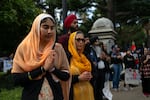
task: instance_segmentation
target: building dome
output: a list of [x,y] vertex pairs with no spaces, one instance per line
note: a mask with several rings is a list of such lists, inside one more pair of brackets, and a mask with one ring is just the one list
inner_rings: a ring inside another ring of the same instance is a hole
[[95,33],[108,32],[112,32],[116,33],[114,30],[114,26],[111,20],[107,18],[103,17],[98,19],[93,23],[93,25],[90,31],[88,32],[91,33]]

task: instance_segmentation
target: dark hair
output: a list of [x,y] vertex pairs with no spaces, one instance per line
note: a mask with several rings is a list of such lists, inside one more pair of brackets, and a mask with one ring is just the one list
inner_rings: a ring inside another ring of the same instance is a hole
[[81,31],[76,31],[76,34],[83,34],[83,35],[85,34]]
[[42,19],[40,25],[45,22],[46,22],[47,19],[49,19],[55,24],[54,20],[49,17],[45,17],[47,18]]
[[87,32],[84,36],[89,38],[90,36],[89,32],[88,34]]
[[90,43],[92,44],[97,41],[95,40],[98,40],[98,37],[96,36],[90,38]]

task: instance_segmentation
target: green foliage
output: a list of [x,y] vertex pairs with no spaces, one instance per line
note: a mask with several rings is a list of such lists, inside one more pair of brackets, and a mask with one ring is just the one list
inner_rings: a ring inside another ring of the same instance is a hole
[[57,8],[61,8],[62,6],[61,2],[62,4],[62,0],[46,0],[45,4],[46,2],[46,6],[47,5],[50,7],[46,9],[47,12],[53,16],[55,15],[54,12],[55,9]]
[[[37,6],[43,9],[45,7],[48,5],[49,7],[46,11],[54,16],[54,10],[57,8],[62,8],[62,0],[46,0],[46,6],[43,2],[43,4],[39,4],[39,0],[0,0],[0,29],[0,56],[4,55],[7,56],[16,49],[17,46],[20,42],[26,35],[29,31],[33,20],[38,13],[41,12],[37,7]],[[85,33],[87,33],[91,28],[94,21],[99,17],[106,17],[112,19],[112,21],[116,23],[132,25],[134,26],[137,21],[141,22],[146,18],[150,18],[149,14],[150,10],[150,0],[66,0],[67,2],[67,6],[69,11],[73,11],[78,14],[81,19],[81,20],[85,20],[84,21],[80,28]],[[94,16],[91,19],[82,19],[83,12],[85,14],[86,18],[90,15],[86,12],[91,10],[87,9],[93,6],[94,6],[98,9],[96,11],[92,12]],[[119,34],[118,37],[123,33],[128,35],[127,33],[131,33],[130,32],[127,27],[123,27],[123,28]],[[120,43],[126,44],[124,42],[128,42],[126,39],[125,41],[123,36],[118,39],[124,41]],[[134,38],[132,39],[138,40],[137,37],[140,38],[137,34],[139,31],[133,33],[136,33],[136,37],[132,36],[130,36]],[[110,9],[112,5],[114,6],[114,10]],[[62,13],[61,11],[60,17],[62,20]],[[34,1],[38,2],[36,6]],[[102,16],[97,16],[98,14]],[[126,30],[125,31],[125,32],[122,31]],[[111,12],[109,11],[112,10]],[[113,17],[115,18],[110,18]]]
[[109,6],[112,5],[114,6],[115,11],[113,12],[114,16],[110,16],[113,17],[115,17],[110,19],[115,19],[114,21],[112,20],[114,23],[118,23],[122,26],[120,28],[116,30],[118,33],[117,38],[116,42],[117,41],[120,46],[125,47],[127,45],[131,45],[131,42],[134,40],[137,46],[141,46],[142,44],[145,40],[145,34],[142,30],[142,26],[141,26],[145,19],[150,19],[150,13],[149,15],[150,9],[150,0],[113,0],[111,1],[114,1],[113,4],[109,4],[113,2],[109,2],[107,2],[111,0],[96,0],[95,1],[99,4],[95,7],[97,7],[96,12],[95,10],[94,15],[95,19],[98,13],[102,15],[101,16],[107,17],[108,18],[109,16],[108,16],[110,12],[109,11]]
[[[60,8],[62,7],[62,1],[60,0],[46,0],[46,2],[48,5],[52,5],[49,7],[54,7],[57,8],[55,7]],[[53,10],[54,10],[54,9],[53,8]]]
[[127,23],[127,20],[128,22],[130,19],[130,22],[129,22],[128,23],[135,24],[136,21],[139,21],[143,19],[143,17],[148,17],[148,15],[150,19],[150,13],[149,15],[150,9],[150,1],[148,0],[122,0],[124,1],[120,0],[116,0],[116,5],[115,3],[116,9],[116,13],[115,11],[116,15],[115,13],[116,17],[115,15],[116,19],[116,22]]
[[80,11],[86,11],[87,8],[91,7],[91,2],[93,1],[89,0],[68,0],[67,5],[68,3],[68,10],[77,12]]
[[35,17],[36,16],[37,16],[40,11],[35,5],[36,4],[32,1],[34,0],[1,0],[0,3],[0,16],[1,14],[0,21],[0,40],[0,56],[6,56],[15,50],[18,44],[24,37],[28,32],[32,22]]
[[143,32],[141,25],[132,25],[134,26],[128,25],[123,25],[119,31],[118,32],[117,38],[117,42],[121,47],[122,45],[122,49],[123,48],[128,45],[131,46],[132,41],[135,41],[137,47],[143,46],[141,45],[144,43],[145,39],[145,34]]
[[84,23],[81,24],[80,29],[81,30],[83,31],[86,36],[88,33],[91,29],[93,22],[91,19],[86,19]]

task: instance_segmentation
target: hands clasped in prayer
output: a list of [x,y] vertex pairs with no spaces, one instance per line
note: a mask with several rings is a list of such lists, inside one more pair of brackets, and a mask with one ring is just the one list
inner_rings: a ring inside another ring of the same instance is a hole
[[92,77],[92,76],[91,72],[86,71],[84,72],[78,77],[80,81],[90,81]]
[[50,54],[45,61],[45,62],[43,66],[45,70],[47,70],[51,71],[54,67],[54,61],[56,54],[55,50],[50,50]]

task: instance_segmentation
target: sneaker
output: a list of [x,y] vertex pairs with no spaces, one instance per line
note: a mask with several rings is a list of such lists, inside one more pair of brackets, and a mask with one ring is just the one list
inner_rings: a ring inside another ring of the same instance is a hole
[[109,100],[104,96],[103,96],[103,100]]
[[125,87],[124,86],[123,91],[128,91],[129,89]]
[[119,90],[117,88],[113,88],[112,91],[117,92]]
[[133,90],[133,88],[131,87],[129,87],[129,90]]

